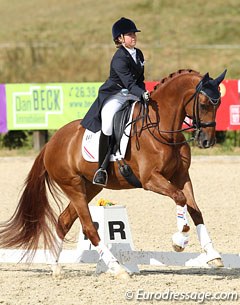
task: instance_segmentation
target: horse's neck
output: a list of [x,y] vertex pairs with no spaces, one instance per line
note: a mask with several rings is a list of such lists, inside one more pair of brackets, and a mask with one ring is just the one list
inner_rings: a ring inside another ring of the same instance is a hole
[[187,75],[181,75],[175,79],[170,80],[166,85],[162,85],[153,92],[151,96],[155,105],[150,112],[150,115],[154,117],[159,116],[159,130],[177,130],[181,128],[183,121],[185,117],[185,110],[184,101],[194,92],[195,84],[198,80],[199,76],[185,74]]
[[158,100],[157,100],[153,98],[153,101],[149,108],[150,117],[155,120],[158,118],[159,123],[159,127],[160,129],[169,130],[175,130],[180,128],[183,120],[185,116],[184,114],[185,112],[184,107],[182,101],[182,97],[178,96],[178,100],[172,96],[164,97],[160,96]]

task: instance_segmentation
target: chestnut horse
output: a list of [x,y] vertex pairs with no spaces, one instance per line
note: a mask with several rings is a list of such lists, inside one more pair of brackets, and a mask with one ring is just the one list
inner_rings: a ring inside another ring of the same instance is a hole
[[[184,249],[188,241],[189,226],[187,216],[188,212],[197,228],[197,232],[201,247],[206,252],[207,262],[213,261],[222,266],[221,256],[214,248],[204,223],[202,214],[195,201],[189,171],[191,160],[191,154],[189,145],[182,132],[182,125],[186,116],[192,119],[192,124],[189,128],[195,130],[195,139],[200,148],[207,148],[215,144],[215,122],[216,112],[220,104],[219,85],[224,78],[226,71],[215,79],[210,78],[207,72],[203,78],[198,72],[191,70],[179,70],[161,81],[151,93],[151,98],[143,118],[135,120],[135,128],[133,129],[126,155],[126,159],[144,189],[172,198],[176,204],[177,222],[178,231],[173,236],[174,249],[179,252]],[[81,120],[76,120],[64,126],[55,133],[38,155],[26,180],[23,192],[14,215],[0,226],[0,247],[22,248],[35,252],[42,237],[45,248],[50,248],[54,253],[57,262],[61,249],[61,244],[75,220],[79,218],[84,233],[95,247],[111,273],[115,275],[126,272],[107,247],[101,243],[100,238],[91,218],[88,203],[102,190],[101,186],[92,184],[93,176],[99,164],[85,161],[81,153],[82,138],[85,130],[81,125]],[[118,190],[134,188],[120,175],[116,162],[111,162],[108,169],[109,182],[106,188]],[[47,193],[48,188],[58,204],[58,188],[66,195],[70,202],[58,218],[48,200]],[[137,103],[134,110],[133,119],[138,117],[142,105]]]

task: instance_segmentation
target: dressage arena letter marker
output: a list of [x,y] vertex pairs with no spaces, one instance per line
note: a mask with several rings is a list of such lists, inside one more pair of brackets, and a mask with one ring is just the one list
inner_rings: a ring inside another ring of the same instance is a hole
[[[105,207],[101,206],[89,206],[91,215],[95,226],[97,229],[100,237],[103,242],[107,246],[111,248],[113,244],[117,244],[120,250],[121,250],[123,246],[126,251],[126,245],[130,251],[134,248],[130,229],[127,214],[126,207],[122,206],[109,206]],[[79,252],[81,252],[84,250],[94,250],[94,248],[89,240],[88,240],[80,229],[78,245],[77,247]]]
[[[130,229],[127,215],[126,206],[116,206],[89,206],[92,219],[93,219],[94,224],[98,224],[98,227],[97,227],[100,238],[116,257],[117,257],[119,253],[126,251],[132,252],[134,248]],[[80,230],[79,239],[77,249],[77,261],[82,261],[90,252],[92,257],[94,257],[96,251],[95,248],[88,239],[85,239],[82,230]],[[127,268],[130,273],[138,273],[139,271],[136,260],[131,259],[121,263]],[[96,272],[99,273],[107,271],[106,265],[100,260],[97,264]]]
[[110,221],[109,224],[109,230],[110,240],[114,240],[115,239],[114,234],[116,233],[120,233],[121,237],[121,239],[126,239],[126,234],[124,230],[125,226],[123,222],[121,221]]

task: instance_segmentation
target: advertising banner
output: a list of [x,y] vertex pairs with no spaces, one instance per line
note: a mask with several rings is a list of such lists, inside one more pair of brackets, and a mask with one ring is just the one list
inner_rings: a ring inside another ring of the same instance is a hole
[[6,113],[6,100],[5,89],[5,85],[1,84],[0,85],[0,133],[3,133],[7,132],[7,128]]
[[99,87],[102,83],[69,83],[65,84],[61,83],[50,83],[48,84],[10,84],[6,85],[7,109],[7,126],[9,130],[34,130],[57,129],[73,120],[78,119],[83,117],[97,96]]
[[[51,129],[56,130],[73,120],[83,118],[89,108],[97,96],[99,87],[103,83],[92,83],[60,83],[38,84],[14,84],[0,85],[0,133],[8,132],[6,130],[44,130]],[[216,125],[217,130],[240,130],[240,80],[224,80],[220,87],[222,98],[222,102],[217,112]],[[147,81],[146,86],[147,90],[152,91],[158,82],[153,82]]]
[[216,130],[220,130],[224,131],[229,130],[236,130],[240,129],[240,102],[239,95],[240,97],[239,81],[237,80],[225,80],[220,86],[222,98],[222,102],[218,110],[216,122],[217,122]]

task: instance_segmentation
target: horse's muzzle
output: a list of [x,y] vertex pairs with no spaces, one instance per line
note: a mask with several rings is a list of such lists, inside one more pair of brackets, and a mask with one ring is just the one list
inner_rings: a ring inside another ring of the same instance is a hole
[[212,146],[216,143],[216,140],[215,135],[213,136],[206,132],[202,130],[198,131],[197,132],[197,137],[195,139],[197,140],[198,146],[198,147],[206,149],[207,148],[208,148]]

